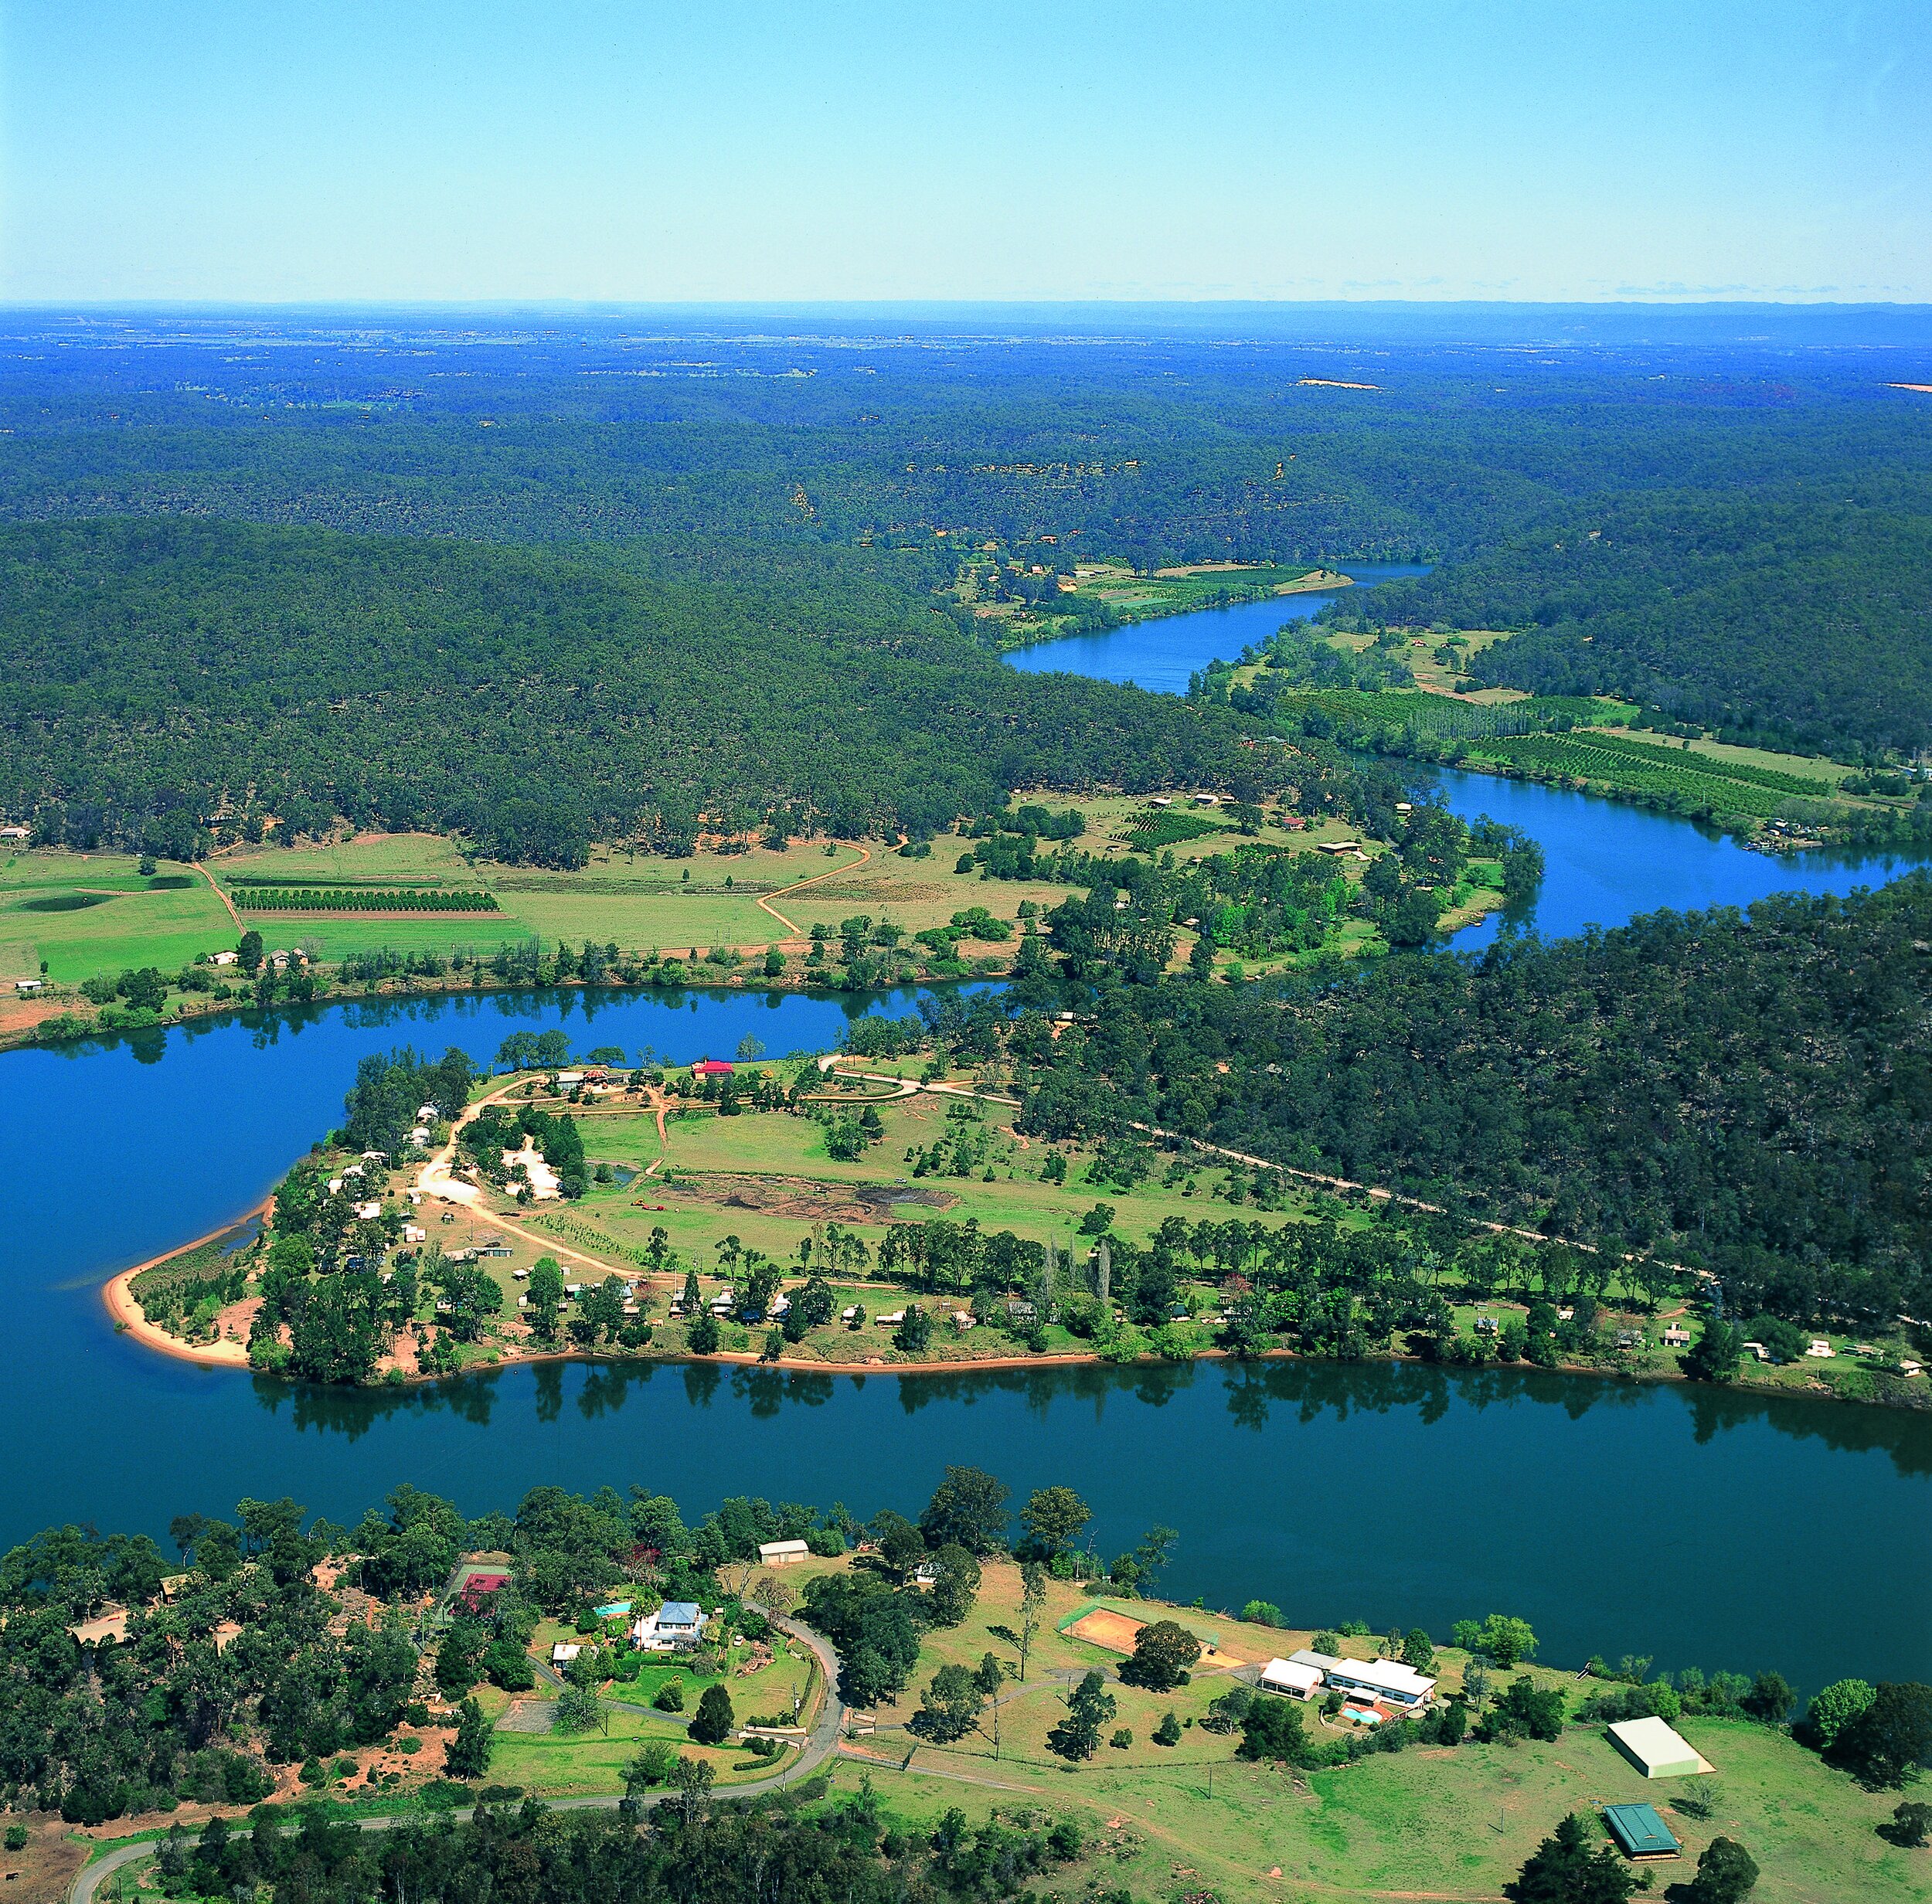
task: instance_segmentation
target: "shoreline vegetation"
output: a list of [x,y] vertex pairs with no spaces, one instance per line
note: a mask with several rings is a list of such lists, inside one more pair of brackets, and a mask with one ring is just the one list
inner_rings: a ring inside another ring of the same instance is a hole
[[[1018,1299],[1009,1262],[1001,1294],[980,1287],[971,1297],[963,1281],[949,1302],[941,1274],[882,1273],[923,1248],[930,1256],[940,1246],[894,1232],[931,1226],[947,1241],[958,1233],[951,1219],[926,1218],[924,1226],[889,1206],[870,1211],[865,1221],[887,1228],[876,1245],[876,1269],[858,1226],[843,1231],[821,1216],[798,1240],[796,1263],[768,1260],[733,1232],[716,1246],[723,1253],[708,1300],[702,1294],[696,1263],[671,1245],[671,1231],[652,1227],[641,1249],[611,1232],[621,1219],[608,1204],[597,1209],[604,1229],[564,1213],[557,1186],[589,1188],[581,1131],[587,1127],[600,1149],[612,1145],[624,1124],[655,1131],[657,1155],[628,1187],[649,1186],[647,1195],[691,1195],[721,1209],[753,1208],[758,1178],[727,1173],[720,1180],[732,1187],[722,1206],[705,1189],[708,1174],[682,1169],[668,1130],[699,1116],[713,1151],[727,1131],[752,1149],[770,1150],[755,1127],[788,1110],[824,1118],[829,1155],[866,1149],[867,1127],[853,1115],[878,1120],[878,1107],[894,1106],[902,1112],[923,1100],[946,1102],[949,1120],[1009,1113],[1019,1107],[998,1090],[944,1082],[928,1053],[912,1050],[894,1069],[867,1069],[864,1061],[835,1055],[791,1062],[793,1082],[787,1095],[778,1072],[713,1066],[729,1079],[714,1093],[717,1076],[573,1072],[573,1086],[556,1072],[491,1079],[469,1088],[466,1103],[448,1122],[434,1127],[441,1141],[413,1165],[342,1148],[349,1141],[345,1132],[306,1171],[298,1164],[284,1188],[295,1187],[299,1202],[317,1194],[318,1172],[336,1171],[329,1194],[355,1206],[356,1227],[336,1239],[338,1251],[352,1242],[362,1253],[349,1261],[383,1261],[384,1239],[372,1219],[381,1210],[389,1224],[388,1242],[398,1232],[424,1246],[397,1253],[396,1270],[384,1272],[386,1284],[401,1276],[409,1293],[392,1324],[396,1346],[376,1353],[359,1372],[333,1376],[352,1386],[411,1386],[509,1365],[571,1359],[764,1366],[783,1375],[957,1374],[1013,1369],[1187,1364],[1196,1361],[1321,1359],[1454,1365],[1461,1360],[1482,1361],[1482,1331],[1492,1331],[1500,1359],[1526,1361],[1543,1372],[1642,1381],[1686,1380],[1713,1370],[1699,1363],[1701,1337],[1726,1326],[1693,1314],[1699,1307],[1697,1280],[1670,1266],[1646,1271],[1649,1321],[1628,1306],[1610,1319],[1618,1352],[1606,1359],[1603,1339],[1587,1324],[1570,1340],[1586,1354],[1566,1353],[1564,1331],[1574,1329],[1577,1305],[1537,1304],[1526,1291],[1517,1303],[1492,1287],[1464,1319],[1474,1324],[1471,1355],[1442,1338],[1332,1345],[1311,1357],[1305,1347],[1229,1338],[1227,1314],[1208,1314],[1227,1299],[1170,1280],[1159,1285],[1168,1292],[1134,1311],[1147,1327],[1135,1330],[1126,1309],[1113,1310],[1108,1300],[1112,1257],[1117,1250],[1130,1266],[1138,1253],[1117,1211],[1096,1204],[1075,1240],[1097,1237],[1083,1264],[1069,1244],[1060,1287],[1077,1290],[1090,1283],[1100,1297],[1077,1341],[1057,1330],[1061,1339],[1049,1345],[1045,1317],[1070,1321],[1078,1294],[1056,1303],[1051,1294],[1056,1260],[1049,1226],[1043,1277],[1037,1267]],[[146,1348],[206,1365],[316,1376],[315,1371],[291,1368],[295,1338],[263,1329],[263,1290],[274,1301],[274,1198],[219,1230],[120,1273],[104,1287],[103,1300],[117,1329]],[[1384,1188],[1290,1171],[1282,1180],[1298,1180],[1300,1192],[1290,1192],[1288,1204],[1301,1221],[1315,1220],[1317,1208],[1325,1202],[1331,1225],[1344,1205],[1335,1194],[1357,1198],[1369,1222],[1385,1221],[1403,1209],[1440,1218],[1434,1208]],[[1748,1362],[1730,1380],[1747,1391],[1916,1408],[1932,1404],[1905,1382],[1876,1383],[1863,1369],[1862,1385],[1811,1382],[1800,1389]],[[859,1330],[893,1301],[893,1335],[843,1355],[822,1341],[799,1354],[809,1329],[778,1325],[788,1313],[823,1328],[842,1310],[847,1328]],[[210,1291],[196,1303],[184,1302],[171,1271],[229,1243],[232,1268],[213,1281],[196,1284],[191,1276],[188,1294]],[[525,1146],[522,1151],[500,1151],[507,1182],[488,1147],[479,1152],[464,1135],[479,1124],[492,1130],[512,1110],[521,1114],[515,1127],[501,1125]],[[1688,1352],[1676,1363],[1630,1351],[1661,1321]],[[512,1268],[492,1279],[466,1266],[451,1272],[444,1258],[459,1265],[474,1263],[481,1236],[489,1256],[505,1261],[534,1253],[535,1268]],[[1536,1250],[1544,1239],[1506,1226],[1469,1221],[1471,1234],[1493,1239],[1496,1245]],[[1260,1161],[1199,1144],[1185,1146],[1193,1168],[1203,1173],[1220,1158],[1257,1166]],[[429,1242],[430,1213],[440,1204],[439,1223],[462,1225],[454,1256]],[[1766,1334],[1779,1328],[1779,1359],[1796,1355],[1798,1335],[1788,1324],[1760,1324]],[[349,1106],[353,1125],[358,1096],[383,1069],[383,1061],[367,1062]],[[814,1180],[764,1173],[796,1202],[800,1185]],[[515,1307],[550,1302],[549,1321],[517,1317]],[[304,1268],[319,1267],[315,1247],[294,1232]],[[1544,1349],[1530,1353],[1528,1332],[1549,1331]],[[1009,1254],[1040,1247],[1003,1236]],[[1090,1176],[1106,1188],[1104,1159],[1090,1166]],[[142,1287],[143,1278],[159,1290],[159,1314]],[[1607,1261],[1597,1280],[1599,1292],[1617,1272]],[[661,1304],[670,1304],[670,1321],[647,1320]],[[492,1318],[515,1319],[521,1333],[509,1334]],[[668,1217],[673,1206],[631,1202]],[[560,1311],[571,1304],[578,1310],[566,1330]],[[590,1321],[598,1291],[603,1297],[602,1321]],[[839,1195],[839,1185],[818,1180],[819,1192]],[[1063,1179],[1067,1154],[1051,1152]],[[553,1287],[537,1294],[547,1263]],[[467,1312],[469,1326],[456,1331],[455,1314]],[[944,1202],[957,1205],[952,1192],[929,1192]],[[423,1319],[443,1325],[432,1341]],[[690,1247],[689,1231],[678,1226],[679,1240]],[[570,1106],[594,1104],[572,1118]],[[757,1329],[766,1329],[763,1346],[753,1346]],[[992,1324],[983,1338],[965,1332]],[[1594,1299],[1586,1305],[1594,1318],[1600,1311]]]
[[1916,768],[1864,765],[1808,753],[1771,751],[1764,735],[1743,736],[1606,695],[1532,693],[1485,685],[1481,672],[1515,636],[1492,629],[1460,633],[1388,624],[1370,617],[1372,594],[1360,604],[1336,605],[1316,621],[1289,624],[1232,659],[1214,661],[1192,677],[1188,698],[1203,707],[1226,707],[1302,742],[1333,742],[1359,758],[1399,757],[1550,786],[1641,807],[1713,827],[1756,851],[1780,855],[1828,845],[1910,848],[1932,845],[1932,780]]
[[[1020,1369],[1174,1366],[1174,1358],[1148,1350],[1128,1361],[1092,1351],[1033,1354],[841,1361],[763,1355],[750,1350],[722,1349],[702,1355],[686,1348],[657,1350],[648,1345],[637,1349],[557,1348],[509,1350],[496,1360],[468,1364],[455,1375],[419,1370],[391,1386],[419,1386],[503,1368],[549,1362],[690,1364],[763,1368],[777,1374],[868,1376],[957,1375]],[[159,1267],[187,1253],[178,1250],[119,1273],[101,1287],[104,1304],[118,1333],[154,1352],[208,1368],[251,1368],[246,1344],[230,1340],[194,1345],[147,1321],[131,1286],[141,1271]],[[1739,1392],[1777,1397],[1913,1409],[1921,1405],[1886,1396],[1848,1395],[1825,1386],[1803,1391],[1746,1374],[1728,1385]],[[1582,1362],[1560,1362],[1524,1368],[1536,1374],[1641,1382],[1679,1383],[1696,1379],[1682,1369],[1659,1368],[1618,1372]],[[1240,1352],[1210,1345],[1193,1350],[1186,1361],[1209,1362],[1317,1360],[1301,1351],[1284,1347]],[[1362,1356],[1363,1362],[1442,1367],[1429,1357],[1396,1348]]]
[[[916,1015],[852,1018],[842,1059],[762,1065],[762,1044],[687,1070],[605,1046],[573,1062],[563,1032],[513,1033],[495,1058],[513,1077],[476,1103],[471,1058],[365,1057],[342,1127],[289,1174],[267,1240],[128,1280],[145,1318],[192,1345],[247,1338],[253,1368],[327,1382],[400,1382],[569,1344],[877,1367],[1018,1358],[1189,1360],[1209,1348],[1359,1361],[1406,1351],[1427,1360],[1650,1369],[1668,1348],[1706,1379],[1737,1379],[1917,1406],[1926,1352],[1910,1205],[1848,1229],[1842,1184],[1910,1182],[1911,1130],[1864,1093],[1876,1047],[1904,1062],[1923,1034],[1923,876],[1849,900],[1768,899],[1749,913],[1660,914],[1606,934],[1496,947],[1476,961],[1429,956],[1337,963],[1367,932],[1423,944],[1478,862],[1485,892],[1534,879],[1540,864],[1502,828],[1398,802],[1376,855],[1345,835],[1311,853],[1284,816],[1116,802],[1091,816],[1138,852],[1094,853],[1083,813],[1028,808],[963,829],[955,877],[1067,896],[1007,920],[969,907],[916,941],[956,971],[961,941],[988,946],[998,988],[923,996]],[[812,935],[804,971],[863,993],[886,975],[904,930],[861,913]],[[1832,1137],[1771,1198],[1733,1153],[1770,1116],[1813,1121]],[[1696,1121],[1670,1123],[1661,1177],[1655,1107],[1693,1096],[1723,1077],[1721,1157]],[[505,979],[590,984],[608,973],[600,949],[567,944]],[[1813,1054],[1803,1080],[1767,1084],[1766,1026]],[[878,1278],[904,1290],[900,1314],[876,1316],[874,1246]],[[1217,1221],[1216,1204],[1258,1209],[1280,1224]],[[1258,984],[1243,968],[1250,947],[1281,960]],[[811,1316],[795,1330],[785,1307],[808,1289]],[[1611,1141],[1646,1129],[1641,1164]],[[1820,988],[1821,960],[1858,982]],[[653,1313],[683,1275],[682,1307]]]
[[[1040,567],[1018,566],[1008,576],[998,563],[966,564],[954,590],[981,625],[990,628],[995,651],[1004,655],[1050,641],[1096,634],[1147,620],[1304,593],[1338,592],[1356,586],[1352,578],[1332,566],[1215,562],[1138,571],[1124,562],[1098,561],[1080,565],[1065,579]],[[1038,579],[1042,573],[1054,593],[1043,593]]]
[[[17,851],[0,865],[0,958],[41,966],[0,1004],[0,1048],[144,1030],[270,1003],[514,991],[577,984],[676,992],[710,989],[855,994],[930,982],[1011,977],[1056,907],[1163,868],[1194,875],[1170,922],[1166,964],[1242,977],[1332,951],[1355,957],[1447,934],[1520,896],[1541,873],[1533,849],[1509,829],[1444,822],[1450,880],[1392,896],[1377,890],[1374,862],[1395,852],[1416,808],[1394,783],[1363,798],[1309,788],[1268,805],[1205,790],[1138,796],[1106,789],[1072,797],[1058,811],[1024,791],[1000,811],[961,818],[936,838],[889,842],[712,835],[684,860],[642,855],[620,842],[600,846],[577,871],[496,866],[481,890],[478,865],[453,841],[428,835],[349,834],[302,847],[230,846],[199,864],[201,879],[161,871],[158,860],[46,848]],[[366,910],[361,897],[411,890],[422,903],[406,913]],[[246,906],[263,895],[303,900],[281,913]],[[453,890],[476,903],[466,912],[440,907]],[[1223,913],[1225,929],[1201,924],[1210,906]]]
[[[5,1556],[0,1629],[36,1642],[8,1664],[61,1692],[103,1674],[146,1697],[147,1725],[117,1727],[102,1706],[22,1699],[15,1743],[25,1763],[9,1853],[53,1854],[77,1904],[132,1875],[136,1899],[228,1896],[294,1870],[323,1899],[367,1895],[328,1874],[363,1872],[361,1831],[386,1828],[383,1867],[394,1878],[424,1843],[517,1848],[539,1835],[549,1868],[581,1837],[602,1858],[733,1855],[747,1831],[744,1892],[769,1885],[797,1831],[821,1848],[851,1838],[862,1863],[883,1848],[891,1860],[974,1855],[1157,1896],[1175,1871],[1227,1899],[1270,1896],[1290,1864],[1348,1896],[1425,1896],[1447,1841],[1486,1897],[1565,1842],[1580,1843],[1605,1804],[1645,1800],[1661,1809],[1687,1872],[1713,1844],[1747,1838],[1774,1878],[1769,1896],[1849,1896],[1911,1871],[1913,1763],[1932,1734],[1932,1688],[1849,1678],[1796,1688],[1767,1660],[1549,1661],[1531,1621],[1500,1610],[1405,1629],[1394,1606],[1345,1609],[1251,1600],[1216,1610],[1164,1590],[1179,1536],[1158,1525],[1110,1560],[1096,1545],[1088,1503],[1059,1484],[1019,1498],[993,1474],[951,1464],[917,1516],[735,1496],[692,1522],[648,1482],[583,1496],[549,1485],[476,1518],[406,1483],[349,1528],[311,1517],[294,1498],[239,1502],[233,1522],[190,1512],[168,1523],[176,1562],[146,1535],[51,1528]],[[224,1648],[240,1696],[212,1732],[162,1695],[176,1661],[160,1637]],[[1660,1787],[1613,1729],[1635,1720],[1672,1728],[1696,1768]],[[1287,1695],[1264,1678],[1287,1658],[1315,1663],[1312,1690]]]

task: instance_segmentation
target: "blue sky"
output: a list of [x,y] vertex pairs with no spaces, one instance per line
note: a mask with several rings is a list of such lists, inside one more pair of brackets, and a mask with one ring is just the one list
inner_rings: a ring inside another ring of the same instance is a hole
[[1932,3],[1707,0],[1316,4],[868,4],[444,0],[0,0],[0,297],[11,300],[1379,298],[1932,300]]

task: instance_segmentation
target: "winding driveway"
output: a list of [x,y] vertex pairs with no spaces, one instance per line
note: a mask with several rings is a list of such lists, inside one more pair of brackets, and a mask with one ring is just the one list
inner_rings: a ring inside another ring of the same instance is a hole
[[[770,1776],[715,1790],[714,1797],[731,1800],[755,1797],[784,1788],[810,1775],[837,1751],[846,1712],[838,1692],[839,1661],[829,1641],[801,1623],[786,1616],[769,1613],[771,1624],[811,1647],[822,1670],[825,1692],[820,1710],[804,1746],[791,1766]],[[145,1839],[115,1847],[83,1867],[68,1893],[69,1904],[94,1904],[104,1878],[155,1852],[155,1840]],[[621,1794],[549,1800],[554,1810],[614,1809],[623,1801]],[[380,1831],[425,1821],[428,1814],[420,1811],[358,1820],[364,1831]],[[639,1806],[648,1809],[676,1798],[675,1792],[660,1791],[638,1794]],[[451,1815],[466,1819],[472,1815],[471,1808],[461,1808]]]
[[[771,898],[784,898],[826,879],[869,863],[872,857],[870,850],[857,845],[859,859],[829,869],[779,890]],[[756,904],[787,929],[787,932],[795,937],[802,935],[802,929],[794,921],[778,910],[765,896],[757,896]]]

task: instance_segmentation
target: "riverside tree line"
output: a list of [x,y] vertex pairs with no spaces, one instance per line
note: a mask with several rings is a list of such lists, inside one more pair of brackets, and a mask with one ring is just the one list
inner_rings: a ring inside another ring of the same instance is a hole
[[[407,1730],[443,1755],[427,1792],[445,1805],[484,1799],[478,1828],[554,1834],[540,1807],[491,1813],[491,1729],[470,1692],[479,1683],[528,1688],[530,1638],[545,1616],[600,1632],[593,1608],[615,1591],[696,1600],[719,1625],[757,1633],[790,1594],[783,1579],[752,1587],[760,1542],[794,1537],[827,1557],[859,1548],[852,1564],[811,1578],[798,1612],[838,1647],[845,1698],[872,1707],[911,1693],[923,1635],[967,1618],[988,1565],[1019,1563],[1019,1611],[978,1666],[942,1665],[919,1692],[913,1732],[943,1743],[974,1731],[1007,1678],[1027,1678],[1049,1579],[1104,1579],[1115,1593],[1148,1593],[1172,1553],[1172,1530],[1158,1528],[1110,1564],[1094,1559],[1087,1503],[1063,1484],[1037,1488],[1019,1504],[993,1475],[950,1466],[916,1519],[883,1509],[862,1525],[845,1509],[734,1498],[691,1525],[672,1500],[641,1486],[580,1497],[551,1486],[531,1490],[515,1511],[467,1518],[447,1501],[404,1485],[351,1528],[311,1518],[292,1500],[241,1501],[232,1521],[186,1513],[171,1523],[172,1559],[147,1536],[51,1528],[0,1556],[0,1802],[88,1824],[171,1809],[186,1798],[236,1809],[258,1803],[288,1764],[318,1790],[337,1790],[358,1769],[353,1753]],[[1203,1722],[1243,1759],[1311,1768],[1410,1747],[1556,1738],[1566,1722],[1703,1712],[1784,1725],[1798,1702],[1775,1671],[1648,1676],[1648,1660],[1590,1663],[1596,1690],[1572,1715],[1563,1694],[1521,1670],[1537,1646],[1526,1621],[1497,1613],[1458,1624],[1449,1640],[1467,1654],[1461,1691],[1427,1714],[1333,1739],[1311,1734],[1304,1705],[1230,1685]],[[1796,1729],[1801,1739],[1875,1790],[1898,1787],[1932,1749],[1932,1687],[1843,1680],[1814,1694]],[[1185,1620],[1155,1611],[1113,1675],[1097,1668],[1070,1689],[1048,1749],[1076,1763],[1095,1756],[1115,1712],[1111,1679],[1159,1693],[1183,1682],[1202,1646]],[[277,1882],[325,1814],[293,1818],[258,1810],[252,1847],[211,1826],[196,1843],[172,1833],[160,1869],[179,1894],[208,1894],[207,1872]],[[649,1832],[703,1826],[718,1817],[701,1764],[654,1746],[624,1769],[628,1792],[670,1791],[640,1849],[634,1812],[612,1826],[607,1849],[648,1862]],[[1046,1869],[1079,1855],[1078,1828],[1039,1818],[1027,1833],[981,1827],[1010,1870]],[[454,1603],[447,1623],[424,1623],[461,1556],[478,1550],[510,1556],[507,1585]],[[737,1722],[719,1667],[700,1651],[685,1662],[704,1688],[692,1736],[721,1740]],[[591,1642],[563,1697],[595,1707],[597,1685],[623,1673],[622,1646]],[[931,1846],[974,1896],[986,1875],[963,1820]],[[1427,1671],[1437,1641],[1413,1628],[1390,1632],[1383,1649]],[[128,1610],[126,1638],[82,1644],[72,1629],[112,1606]],[[807,1821],[791,1807],[741,1816],[731,1831],[782,1830]],[[371,1763],[354,1797],[378,1797],[393,1778]],[[342,1838],[322,1862],[381,1855]],[[1316,1635],[1317,1647],[1336,1651],[1360,1623]],[[1280,1624],[1280,1610],[1257,1600],[1241,1617]],[[454,1702],[446,1719],[431,1723],[430,1695]]]

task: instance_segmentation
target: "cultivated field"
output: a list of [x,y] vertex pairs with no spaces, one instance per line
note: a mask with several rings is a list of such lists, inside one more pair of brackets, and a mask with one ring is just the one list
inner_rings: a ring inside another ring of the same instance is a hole
[[200,875],[173,862],[165,862],[155,878],[141,877],[134,855],[39,849],[10,853],[0,865],[0,981],[36,976],[44,960],[53,983],[72,985],[94,974],[153,966],[169,971],[192,960],[197,954],[233,947],[236,933],[226,908]]
[[[910,931],[949,923],[953,913],[977,904],[1010,920],[1026,899],[1045,909],[1064,897],[1065,889],[1042,882],[997,882],[954,871],[957,858],[971,844],[949,834],[934,842],[930,858],[903,858],[890,846],[796,842],[779,852],[760,846],[741,853],[700,852],[681,861],[637,855],[619,847],[596,848],[587,866],[569,872],[464,861],[451,842],[432,835],[365,835],[345,844],[283,850],[264,848],[223,855],[215,868],[223,880],[268,876],[315,880],[418,882],[487,889],[498,896],[502,913],[446,919],[348,916],[324,920],[291,913],[277,922],[290,934],[317,937],[327,957],[391,945],[403,950],[473,947],[532,937],[672,953],[728,944],[744,950],[796,943],[818,923],[835,932],[840,920],[861,913]],[[766,898],[799,930],[795,933],[757,903]],[[776,896],[807,880],[813,882],[790,896]]]

